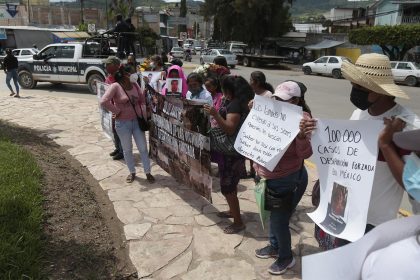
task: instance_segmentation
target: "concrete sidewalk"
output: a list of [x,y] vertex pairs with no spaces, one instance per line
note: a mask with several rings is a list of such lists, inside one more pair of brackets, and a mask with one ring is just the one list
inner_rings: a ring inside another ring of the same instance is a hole
[[315,176],[313,166],[308,166],[310,181],[308,189],[292,218],[291,229],[293,250],[297,260],[297,265],[282,276],[271,277],[266,270],[275,259],[262,260],[254,257],[254,250],[266,245],[268,241],[267,232],[262,230],[254,197],[252,180],[241,180],[239,188],[240,205],[247,227],[245,231],[237,235],[225,235],[222,230],[231,222],[222,220],[216,216],[216,212],[228,209],[226,202],[219,190],[218,179],[214,179],[213,205],[209,203],[187,187],[178,183],[155,163],[151,170],[157,179],[153,185],[147,182],[141,166],[137,165],[138,179],[131,184],[124,183],[128,172],[124,162],[113,161],[108,155],[113,149],[112,141],[104,136],[100,129],[98,104],[92,100],[37,95],[23,91],[20,99],[9,97],[7,92],[0,92],[0,119],[9,121],[15,124],[33,129],[47,136],[63,147],[83,165],[89,170],[113,203],[116,214],[124,225],[122,230],[129,245],[129,255],[138,272],[139,278],[156,279],[294,279],[301,279],[301,256],[319,252],[317,241],[313,238],[314,225],[305,213],[312,211],[310,193]]

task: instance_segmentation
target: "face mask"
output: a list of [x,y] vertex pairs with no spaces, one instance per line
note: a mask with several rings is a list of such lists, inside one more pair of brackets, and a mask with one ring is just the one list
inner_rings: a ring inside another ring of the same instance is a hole
[[152,62],[149,64],[152,69],[156,68],[155,67],[155,64],[156,63]]
[[130,75],[130,82],[132,83],[136,83],[138,80],[138,74],[136,73],[134,73]]
[[403,175],[403,180],[404,186],[409,195],[413,197],[416,201],[420,202],[420,159],[415,153],[411,153],[407,158],[407,159],[404,166]]
[[358,108],[364,111],[365,110],[369,108],[373,103],[368,101],[368,97],[369,93],[363,90],[358,88],[352,87],[352,89],[350,97],[350,101]]

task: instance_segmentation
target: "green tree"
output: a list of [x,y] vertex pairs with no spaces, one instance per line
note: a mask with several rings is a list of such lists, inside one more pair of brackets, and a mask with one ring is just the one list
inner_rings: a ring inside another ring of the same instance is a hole
[[213,17],[214,23],[219,25],[219,30],[217,35],[221,41],[237,40],[246,42],[252,44],[258,44],[264,37],[278,37],[290,30],[292,26],[289,11],[289,7],[286,3],[291,3],[291,0],[206,0],[202,8],[202,14],[207,18]]
[[349,34],[349,41],[352,43],[362,45],[379,45],[382,49],[383,53],[388,56],[392,60],[403,60],[408,50],[420,44],[420,23],[415,25],[382,26],[377,26],[351,30]]
[[141,54],[143,57],[143,48],[146,49],[147,54],[154,53],[156,48],[156,41],[161,37],[153,31],[149,26],[143,26],[139,28],[135,31],[138,33],[137,38],[137,39],[141,45]]

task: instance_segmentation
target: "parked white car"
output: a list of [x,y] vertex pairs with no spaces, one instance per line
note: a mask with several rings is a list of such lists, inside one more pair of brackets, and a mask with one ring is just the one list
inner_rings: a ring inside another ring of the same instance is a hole
[[180,47],[173,47],[171,50],[172,55],[174,58],[178,58],[182,59],[184,56],[184,49]]
[[202,53],[200,57],[200,63],[202,64],[209,63],[213,63],[215,58],[219,56],[222,56],[226,58],[227,63],[229,67],[234,68],[237,64],[237,62],[236,55],[231,52],[231,51],[224,49],[207,49],[209,50],[202,51]]
[[403,83],[409,86],[416,86],[420,81],[420,63],[401,61],[392,61],[391,64],[392,70],[391,68],[394,78],[395,82],[399,83]]
[[[12,53],[19,61],[19,59],[32,58],[35,53],[36,55],[39,51],[38,49],[32,48],[22,48],[18,49],[14,49],[13,48]],[[0,56],[0,69],[3,69],[3,61],[5,57],[5,53],[4,55]]]
[[337,79],[342,78],[341,71],[341,66],[343,61],[349,61],[351,62],[348,58],[340,56],[323,56],[312,62],[304,63],[302,69],[304,74],[308,75],[313,73],[320,74],[330,75]]

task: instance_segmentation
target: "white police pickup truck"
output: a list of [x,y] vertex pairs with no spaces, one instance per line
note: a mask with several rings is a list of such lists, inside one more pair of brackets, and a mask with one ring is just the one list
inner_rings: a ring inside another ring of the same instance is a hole
[[60,43],[56,44],[51,44],[46,46],[38,53],[29,58],[19,60],[18,75],[19,84],[24,88],[31,89],[37,85],[37,82],[50,82],[54,84],[64,83],[87,84],[91,93],[96,94],[96,81],[105,81],[105,66],[103,62],[103,57],[100,53],[100,44],[94,43]]

